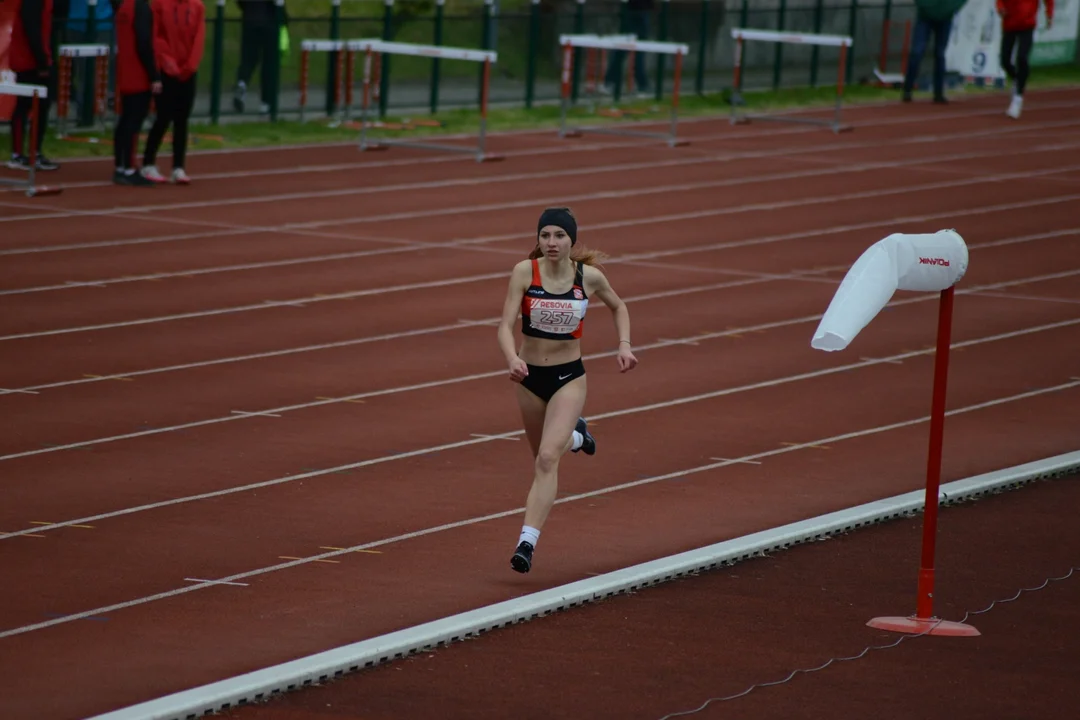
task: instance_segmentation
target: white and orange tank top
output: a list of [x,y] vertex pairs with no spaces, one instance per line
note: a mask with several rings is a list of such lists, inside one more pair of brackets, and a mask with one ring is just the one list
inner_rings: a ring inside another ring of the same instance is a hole
[[532,280],[523,297],[521,310],[523,334],[534,337],[559,340],[581,339],[588,300],[584,287],[582,262],[577,263],[573,285],[567,292],[560,294],[549,293],[543,286],[537,258],[532,260]]

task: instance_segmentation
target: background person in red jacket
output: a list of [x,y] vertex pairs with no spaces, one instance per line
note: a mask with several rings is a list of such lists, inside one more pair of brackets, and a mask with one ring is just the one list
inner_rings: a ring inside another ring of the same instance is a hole
[[157,182],[166,181],[156,167],[156,157],[166,131],[171,124],[173,128],[173,169],[171,178],[174,183],[187,184],[190,180],[184,168],[188,135],[188,121],[194,105],[197,71],[203,55],[205,30],[205,9],[201,0],[152,0],[155,58],[162,76],[162,90],[156,101],[156,118],[148,136],[143,161],[143,176]]
[[[53,7],[53,0],[14,0],[18,5],[12,27],[9,49],[9,69],[16,74],[16,83],[40,85],[47,87],[48,98],[39,98],[37,137],[29,140],[36,143],[36,170],[56,170],[59,166],[43,155],[42,151],[51,101],[55,88],[51,42]],[[12,144],[11,158],[7,164],[8,168],[29,170],[30,162],[24,151],[27,146],[26,136],[33,104],[33,97],[18,97],[10,120]]]
[[162,84],[154,55],[153,36],[153,18],[149,0],[111,0],[114,7],[116,42],[116,87],[120,108],[114,132],[114,152],[115,168],[113,182],[120,185],[153,186],[154,182],[136,171],[134,163],[139,135],[149,113],[152,96],[161,92]]
[[[1024,91],[1029,74],[1029,58],[1032,47],[1034,32],[1037,22],[1039,0],[997,0],[996,7],[1002,18],[1003,35],[1001,44],[1000,63],[1002,68],[1013,83],[1013,96],[1006,114],[1015,119],[1019,118],[1022,110]],[[1048,28],[1052,25],[1054,9],[1054,0],[1043,0],[1046,10]],[[1014,46],[1016,51],[1016,64],[1013,64]]]

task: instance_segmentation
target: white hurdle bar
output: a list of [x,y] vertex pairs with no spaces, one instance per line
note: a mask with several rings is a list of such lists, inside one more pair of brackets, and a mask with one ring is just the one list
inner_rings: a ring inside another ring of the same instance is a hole
[[27,84],[22,84],[3,81],[0,85],[0,96],[28,97],[32,98],[29,133],[26,138],[28,145],[28,156],[30,164],[28,179],[24,181],[16,180],[0,177],[0,185],[9,185],[17,187],[26,187],[26,196],[33,197],[39,195],[55,195],[61,192],[60,188],[54,187],[37,187],[36,182],[36,165],[38,160],[37,141],[39,125],[43,120],[40,116],[40,99],[49,97],[47,86]]
[[[601,85],[606,72],[607,62],[607,48],[600,48],[588,47],[585,61],[585,88],[587,93],[595,88],[597,79]],[[574,40],[588,38],[605,38],[622,42],[632,42],[637,40],[636,34],[614,35],[582,34],[567,34],[560,37]],[[595,80],[591,74],[597,53],[601,59],[598,66]],[[632,65],[632,57],[627,65],[628,78],[633,78]]]
[[[360,150],[382,150],[391,145],[395,145],[455,152],[475,153],[477,162],[503,160],[502,156],[486,153],[486,135],[491,65],[497,61],[497,51],[385,41],[376,38],[346,41],[346,48],[349,58],[347,65],[352,65],[352,56],[357,53],[364,53]],[[480,123],[478,141],[475,150],[471,148],[437,143],[394,139],[383,139],[377,142],[370,142],[367,137],[368,116],[372,95],[373,63],[383,54],[394,54],[483,63],[483,80],[480,104]]]
[[[731,105],[731,124],[746,123],[751,118],[781,122],[789,122],[831,126],[834,133],[852,129],[850,127],[841,125],[840,118],[845,76],[848,59],[848,50],[853,44],[853,39],[849,36],[797,33],[741,28],[732,28],[731,35],[735,41],[734,74]],[[771,116],[766,114],[740,114],[737,109],[742,99],[739,91],[741,80],[741,64],[744,42],[748,40],[834,47],[838,47],[840,51],[838,70],[834,116],[831,121],[808,118]]]
[[674,82],[671,105],[670,129],[668,133],[655,133],[612,127],[593,126],[586,128],[594,132],[665,139],[666,143],[671,147],[687,145],[689,141],[677,139],[677,115],[683,60],[690,50],[688,44],[656,41],[627,40],[625,36],[582,35],[561,34],[558,41],[563,50],[560,127],[559,137],[580,137],[585,127],[567,128],[567,116],[570,99],[574,48],[591,48],[607,51],[622,50],[632,54],[640,52],[675,55]]
[[58,47],[59,69],[57,100],[58,137],[66,137],[67,118],[70,99],[71,71],[72,60],[78,58],[94,58],[95,84],[93,115],[99,118],[104,129],[106,120],[108,77],[108,58],[110,51],[109,45],[97,44],[65,44]]

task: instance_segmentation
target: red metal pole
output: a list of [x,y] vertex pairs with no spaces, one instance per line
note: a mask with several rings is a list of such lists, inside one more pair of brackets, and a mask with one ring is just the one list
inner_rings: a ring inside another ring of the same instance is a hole
[[941,292],[939,311],[937,342],[935,358],[926,489],[925,494],[922,549],[917,592],[917,618],[927,619],[933,616],[934,565],[938,499],[941,471],[944,423],[954,290],[951,286]]

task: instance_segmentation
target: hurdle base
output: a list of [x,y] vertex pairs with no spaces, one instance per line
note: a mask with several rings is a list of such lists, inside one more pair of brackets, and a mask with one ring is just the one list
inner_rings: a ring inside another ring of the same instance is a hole
[[59,187],[47,186],[38,186],[34,187],[31,187],[26,190],[26,194],[28,197],[53,196],[62,194],[63,189]]
[[982,635],[976,628],[968,624],[934,618],[921,618],[913,616],[904,617],[894,616],[882,616],[871,620],[866,624],[870,627],[889,631],[919,635],[928,635],[952,637],[972,637]]
[[582,137],[586,130],[592,133],[645,138],[659,141],[670,147],[681,147],[689,144],[689,140],[673,137],[669,134],[644,131],[608,126],[585,126],[581,127],[569,128],[567,130],[560,132],[560,137]]
[[731,119],[731,124],[747,125],[750,124],[752,119],[760,121],[811,125],[830,128],[835,133],[851,132],[855,129],[853,125],[838,123],[828,120],[820,120],[812,118],[786,117],[768,115],[752,114],[742,114]]
[[437,150],[475,155],[478,163],[504,161],[505,157],[501,155],[488,153],[475,148],[454,146],[431,142],[384,139],[376,142],[366,141],[360,145],[360,151],[374,151],[387,150],[392,146]]

